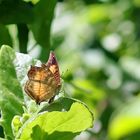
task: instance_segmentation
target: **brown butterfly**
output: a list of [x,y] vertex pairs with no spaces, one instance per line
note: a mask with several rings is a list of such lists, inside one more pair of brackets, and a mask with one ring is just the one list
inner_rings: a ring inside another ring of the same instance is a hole
[[52,52],[50,52],[50,55],[47,63],[46,64],[42,64],[41,67],[33,66],[31,66],[30,70],[28,72],[27,77],[28,75],[28,80],[25,85],[25,91],[31,98],[35,100],[37,104],[41,103],[42,101],[49,100],[49,102],[50,104],[53,100],[55,96],[59,91],[61,86],[60,76],[58,64],[54,53]]

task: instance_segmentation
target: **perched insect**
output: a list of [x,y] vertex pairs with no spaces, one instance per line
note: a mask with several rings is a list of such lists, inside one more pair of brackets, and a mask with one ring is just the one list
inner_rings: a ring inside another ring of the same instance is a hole
[[54,53],[52,52],[50,52],[50,55],[47,63],[46,64],[42,64],[41,67],[33,66],[31,66],[30,70],[28,72],[27,77],[28,75],[28,80],[25,85],[25,91],[31,98],[35,100],[37,104],[41,103],[42,101],[49,100],[49,102],[50,104],[53,100],[55,96],[59,91],[61,86],[60,76],[58,64]]

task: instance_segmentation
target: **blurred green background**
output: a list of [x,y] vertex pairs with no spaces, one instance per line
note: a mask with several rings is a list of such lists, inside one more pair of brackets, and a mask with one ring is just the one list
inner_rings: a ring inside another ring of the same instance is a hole
[[58,0],[60,1],[52,0],[0,0],[0,45],[5,44],[12,46],[16,52],[27,53],[33,57],[42,60],[42,62],[47,62],[49,51],[54,50],[58,60],[63,81],[62,91],[67,96],[78,99],[86,103],[89,108],[94,112],[94,127],[82,133],[74,139],[77,140],[140,140],[140,97],[139,93],[140,89],[140,0]]

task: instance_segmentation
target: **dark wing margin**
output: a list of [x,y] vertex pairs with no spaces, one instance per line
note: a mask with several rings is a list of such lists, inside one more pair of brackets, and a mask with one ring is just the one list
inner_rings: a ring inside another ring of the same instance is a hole
[[58,86],[60,86],[61,85],[60,78],[59,66],[58,65],[57,60],[53,51],[51,51],[50,54],[48,61],[46,64],[46,66],[48,66],[50,70],[53,74]]

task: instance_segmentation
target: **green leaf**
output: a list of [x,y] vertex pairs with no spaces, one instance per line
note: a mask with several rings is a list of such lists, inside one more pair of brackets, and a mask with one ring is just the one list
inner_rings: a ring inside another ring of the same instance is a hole
[[12,40],[8,30],[6,27],[6,26],[0,24],[0,46],[4,44],[11,45],[12,45]]
[[35,4],[41,0],[24,0],[22,1],[29,2],[33,2],[31,3]]
[[23,99],[23,95],[22,90],[20,86],[20,84],[17,79],[15,68],[13,64],[13,60],[15,59],[15,54],[13,50],[9,46],[3,45],[0,51],[0,98],[0,107],[2,115],[1,121],[1,125],[3,126],[5,134],[5,137],[8,139],[13,139],[13,135],[11,126],[11,122],[14,116],[17,115],[21,115],[23,112],[22,105]]
[[83,104],[83,103],[78,100],[70,98],[64,97],[60,97],[60,98],[56,100],[52,103],[50,104],[52,105],[45,106],[38,111],[40,112],[47,111],[51,112],[52,111],[62,111],[63,110],[68,111],[73,103],[75,102],[79,102]]
[[33,13],[31,4],[28,3],[21,0],[2,0],[4,1],[0,2],[0,23],[5,24],[10,24],[14,23],[12,24],[21,23],[31,23],[33,20]]
[[110,138],[114,139],[118,139],[123,138],[129,136],[129,135],[140,131],[140,108],[139,110],[140,102],[140,97],[136,97],[138,98],[135,98],[122,106],[117,110],[119,111],[116,111],[112,117],[111,121],[110,119],[109,130],[109,134]]
[[65,102],[65,106],[67,106],[67,108],[71,103],[71,106],[69,110],[68,111],[64,110],[60,112],[61,111],[57,111],[47,112],[45,111],[32,118],[25,123],[23,127],[20,131],[20,135],[21,134],[19,139],[22,140],[28,139],[29,140],[45,140],[43,139],[52,140],[70,140],[75,136],[86,129],[93,126],[93,116],[92,114],[85,105],[79,102],[75,102],[71,100],[73,99],[64,98],[65,101],[67,100],[68,101],[69,99],[69,105]]
[[[43,47],[43,50],[41,56],[41,60],[45,60],[47,55],[49,54],[50,48],[50,32],[51,24],[53,17],[54,13],[54,9],[57,1],[55,0],[42,0],[40,1],[35,5],[34,10],[35,18],[34,23],[30,24],[30,27],[32,31],[37,42],[38,43]],[[45,58],[42,57],[45,56]]]
[[98,102],[104,99],[106,95],[105,94],[104,90],[95,85],[94,82],[88,79],[79,79],[81,78],[77,79],[79,78],[75,79],[71,82],[71,84],[74,88],[74,90],[72,94],[73,94],[72,97],[75,98],[76,98],[84,102],[92,109],[94,109],[95,103],[96,102]]
[[[26,74],[28,69],[31,64],[39,64],[40,62],[33,59],[28,55],[17,53],[15,54],[13,50],[8,46],[3,45],[0,51],[0,97],[1,95],[0,102],[0,107],[2,111],[2,115],[1,124],[4,129],[6,139],[10,140],[11,139],[15,139],[13,132],[15,136],[21,140],[29,139],[34,140],[42,139],[42,140],[46,139],[55,140],[53,139],[60,140],[58,139],[65,140],[63,139],[71,140],[75,136],[93,125],[93,116],[92,112],[88,109],[86,105],[81,102],[77,100],[62,97],[58,99],[50,105],[41,103],[43,105],[38,106],[34,103],[35,107],[38,107],[37,112],[28,113],[29,108],[24,109],[27,111],[26,118],[23,112],[23,95],[22,90],[20,84],[23,86],[25,83],[25,79],[27,78]],[[22,119],[25,122],[21,122],[21,117]],[[28,104],[24,103],[28,106]],[[11,127],[12,124],[12,129]]]
[[27,53],[27,49],[28,39],[28,35],[29,31],[26,24],[19,24],[17,25],[18,29],[18,36],[19,46],[20,52],[25,53]]
[[0,138],[0,140],[6,140],[4,138]]

